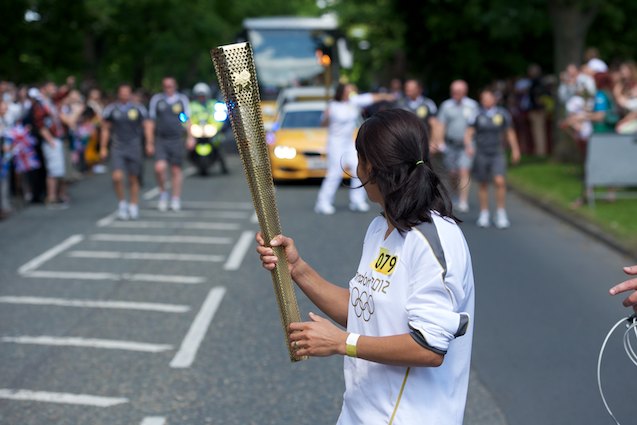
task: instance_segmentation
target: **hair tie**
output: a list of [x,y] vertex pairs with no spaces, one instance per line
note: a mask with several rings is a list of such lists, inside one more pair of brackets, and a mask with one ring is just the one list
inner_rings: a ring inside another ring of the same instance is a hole
[[416,166],[422,164],[424,164],[424,161],[422,160],[420,160],[416,162]]

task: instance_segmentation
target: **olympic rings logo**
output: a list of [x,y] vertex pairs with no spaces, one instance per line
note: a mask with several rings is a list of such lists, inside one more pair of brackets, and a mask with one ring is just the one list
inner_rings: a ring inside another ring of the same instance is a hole
[[364,321],[369,321],[375,310],[374,301],[372,295],[367,293],[366,291],[360,292],[358,288],[354,287],[351,294],[351,303],[354,308],[354,311],[357,317],[361,318],[362,317]]

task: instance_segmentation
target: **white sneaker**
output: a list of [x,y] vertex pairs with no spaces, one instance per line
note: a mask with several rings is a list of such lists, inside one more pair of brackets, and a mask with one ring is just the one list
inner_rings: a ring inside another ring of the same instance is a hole
[[353,202],[349,204],[349,209],[354,212],[367,212],[371,209],[370,208],[369,204],[366,202]]
[[120,220],[127,220],[129,219],[129,215],[128,206],[126,202],[122,200],[119,204],[117,214],[117,219]]
[[181,207],[180,198],[176,197],[174,197],[171,199],[170,208],[171,210],[176,212],[181,210]]
[[469,211],[469,206],[467,202],[465,201],[461,201],[457,204],[457,208],[458,212],[463,213],[468,213]]
[[317,204],[314,209],[315,213],[319,214],[328,215],[332,215],[335,213],[335,209],[333,205],[327,204]]
[[139,209],[137,204],[130,204],[128,210],[129,218],[132,220],[137,220],[139,217]]
[[479,227],[486,228],[490,226],[490,215],[488,210],[482,210],[477,221],[478,228]]
[[510,223],[507,216],[506,210],[502,209],[499,209],[496,214],[495,226],[499,229],[504,229],[510,227]]
[[162,192],[160,195],[158,203],[158,210],[164,212],[168,210],[168,206],[169,196],[167,192]]

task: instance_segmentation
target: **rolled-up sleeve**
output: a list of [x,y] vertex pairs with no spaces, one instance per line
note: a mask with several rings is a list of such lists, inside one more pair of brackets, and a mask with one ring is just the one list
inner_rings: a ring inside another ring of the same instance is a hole
[[437,261],[430,249],[421,254],[414,264],[420,264],[414,274],[416,278],[412,281],[410,294],[407,300],[406,308],[412,336],[419,344],[439,354],[446,354],[451,341],[465,334],[470,318],[466,312],[457,311],[457,301],[453,295],[459,288],[454,291],[448,286],[454,284],[443,279],[443,269]]

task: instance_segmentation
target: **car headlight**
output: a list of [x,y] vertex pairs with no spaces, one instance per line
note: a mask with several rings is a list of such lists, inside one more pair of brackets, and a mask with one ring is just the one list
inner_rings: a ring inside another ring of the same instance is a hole
[[203,128],[203,135],[208,138],[210,138],[214,137],[217,133],[217,129],[214,125],[210,124],[206,124]]
[[193,124],[190,128],[190,132],[193,138],[202,138],[204,133],[204,130],[202,126],[197,124]]
[[296,149],[292,147],[284,146],[276,146],[274,149],[274,154],[277,158],[282,159],[293,159],[296,155]]

